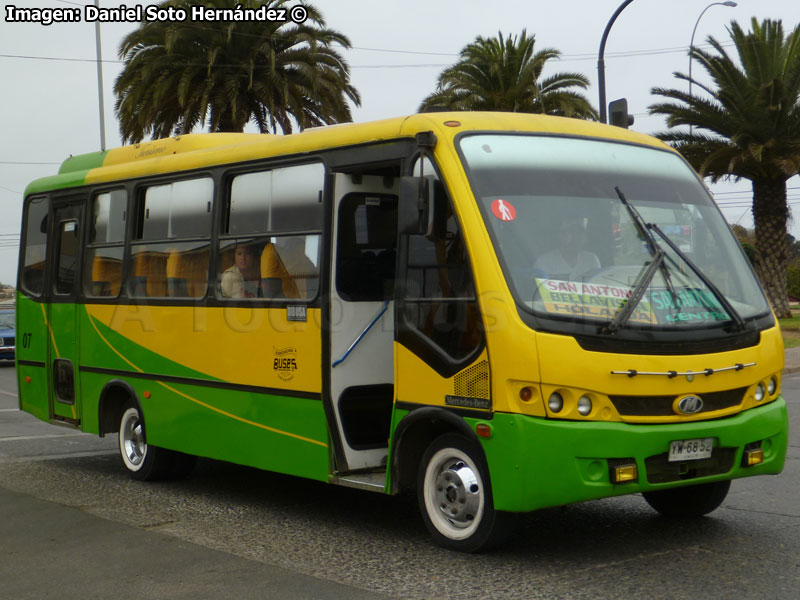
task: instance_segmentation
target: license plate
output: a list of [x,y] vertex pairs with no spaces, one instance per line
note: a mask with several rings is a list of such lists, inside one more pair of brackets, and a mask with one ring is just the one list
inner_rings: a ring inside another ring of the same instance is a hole
[[713,438],[699,438],[701,439],[677,440],[671,442],[669,451],[668,460],[670,462],[690,460],[697,460],[711,457],[713,448]]

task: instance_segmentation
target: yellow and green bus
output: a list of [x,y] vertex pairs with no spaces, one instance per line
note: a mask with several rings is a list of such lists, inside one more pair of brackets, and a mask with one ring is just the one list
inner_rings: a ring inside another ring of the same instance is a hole
[[292,135],[192,134],[68,158],[57,175],[32,182],[25,192],[17,298],[19,407],[45,421],[118,438],[122,463],[136,480],[185,476],[198,456],[389,494],[415,491],[427,527],[438,544],[465,552],[479,550],[502,541],[514,513],[636,492],[665,515],[700,516],[718,508],[735,478],[781,472],[787,451],[788,413],[780,392],[783,350],[779,328],[752,269],[701,180],[677,153],[653,138],[617,127],[558,117],[477,112],[423,114],[368,123],[323,127]]

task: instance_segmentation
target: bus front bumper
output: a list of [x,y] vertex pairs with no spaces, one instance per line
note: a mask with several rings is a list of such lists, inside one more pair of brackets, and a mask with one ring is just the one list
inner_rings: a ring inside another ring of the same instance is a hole
[[[523,512],[593,499],[757,475],[778,473],[783,469],[788,443],[788,415],[784,399],[780,396],[769,404],[722,419],[676,424],[641,425],[591,421],[584,422],[552,420],[497,412],[491,421],[492,437],[482,440],[490,468],[495,509],[515,512]],[[673,462],[668,461],[668,452],[672,441],[713,438],[714,446],[711,458]],[[636,464],[636,479],[622,483],[614,483],[614,467]],[[764,461],[748,467],[746,451],[761,448]]]

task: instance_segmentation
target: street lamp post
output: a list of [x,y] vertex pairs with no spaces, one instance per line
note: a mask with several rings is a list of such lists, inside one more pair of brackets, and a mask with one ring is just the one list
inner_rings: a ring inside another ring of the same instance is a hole
[[607,116],[605,78],[604,55],[606,42],[612,26],[619,15],[633,0],[624,0],[611,17],[606,27],[602,36],[598,56],[598,61],[597,65],[598,71],[598,80],[600,111],[600,122],[604,123],[608,123]]
[[[99,114],[100,134],[101,150],[105,151],[106,147],[105,134],[104,109],[103,92],[102,63],[100,25],[100,20],[95,21],[97,68],[98,90]],[[94,0],[95,5],[99,10],[99,0]]]
[[[692,98],[692,67],[693,59],[692,54],[695,36],[700,20],[707,10],[713,6],[719,5],[729,7],[736,7],[737,3],[730,0],[723,2],[713,2],[705,7],[698,17],[693,30],[690,42],[689,53],[689,97]],[[690,133],[692,128],[690,125]]]

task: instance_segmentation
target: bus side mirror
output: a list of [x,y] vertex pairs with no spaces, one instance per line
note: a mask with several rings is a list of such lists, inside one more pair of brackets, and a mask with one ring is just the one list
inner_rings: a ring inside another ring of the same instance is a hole
[[444,188],[440,180],[434,176],[415,177],[405,176],[400,179],[400,192],[398,212],[398,226],[401,233],[409,235],[424,235],[428,237],[436,237],[441,235],[446,225],[446,196]]

